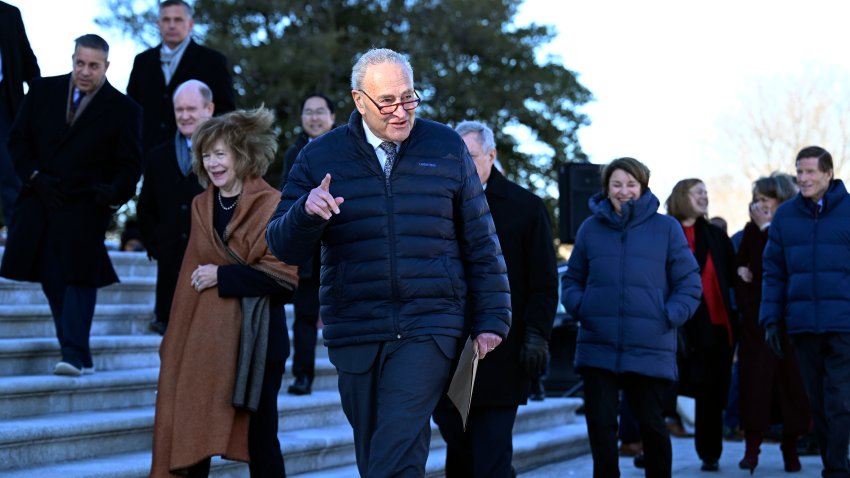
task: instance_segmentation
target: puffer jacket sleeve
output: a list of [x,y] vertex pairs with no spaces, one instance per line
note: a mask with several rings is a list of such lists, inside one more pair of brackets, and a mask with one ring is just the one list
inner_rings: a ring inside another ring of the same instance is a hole
[[469,296],[469,313],[472,320],[472,335],[476,336],[485,332],[495,333],[504,338],[509,332],[511,321],[510,290],[506,270],[506,266],[488,204],[471,158],[464,146],[461,153],[463,182],[455,202],[458,238],[464,263],[466,280]]
[[594,219],[590,218],[583,223],[577,233],[575,244],[569,259],[567,269],[562,278],[561,287],[561,301],[568,313],[575,319],[580,319],[578,313],[585,290],[588,277],[588,260],[585,240],[589,222]]
[[775,218],[768,229],[768,240],[764,251],[762,264],[763,280],[762,298],[759,315],[759,325],[763,326],[779,322],[783,317],[783,313],[786,302],[787,271],[783,249],[781,227],[781,222]]
[[[266,234],[266,241],[271,252],[281,261],[293,265],[303,265],[311,258],[318,242],[328,222],[319,216],[312,216],[306,213],[304,206],[306,200],[311,190],[321,182],[321,177],[318,182],[311,175],[308,167],[309,161],[302,149],[291,169],[286,185],[283,190],[280,202],[267,227]],[[331,192],[334,184],[331,180]]]
[[698,264],[693,254],[690,250],[683,232],[679,224],[671,220],[671,225],[668,229],[667,275],[670,293],[665,302],[665,310],[669,326],[673,328],[680,327],[694,314],[700,303],[702,293],[701,278]]

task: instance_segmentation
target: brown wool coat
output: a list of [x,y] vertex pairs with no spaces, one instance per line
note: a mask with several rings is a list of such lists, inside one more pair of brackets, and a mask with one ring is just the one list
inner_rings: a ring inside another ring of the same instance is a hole
[[[191,287],[191,273],[198,265],[207,264],[223,265],[237,263],[227,253],[213,226],[214,188],[210,187],[193,200],[191,236],[181,269],[170,315],[169,327],[160,347],[161,364],[157,393],[151,477],[167,477],[208,457],[219,455],[229,459],[247,462],[249,458],[247,437],[249,414],[232,406],[242,312],[239,298],[221,298],[216,287],[197,292]],[[248,264],[257,268],[291,288],[297,287],[297,268],[280,262],[269,252],[265,240],[266,226],[279,201],[280,193],[259,178],[249,178],[244,181],[240,199],[225,234],[228,246]]]

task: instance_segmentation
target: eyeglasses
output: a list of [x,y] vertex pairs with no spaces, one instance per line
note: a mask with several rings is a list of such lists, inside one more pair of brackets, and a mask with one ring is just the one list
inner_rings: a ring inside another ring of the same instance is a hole
[[323,108],[319,108],[321,109],[313,110],[308,109],[302,111],[302,116],[306,117],[315,116],[323,116],[327,114],[329,114],[329,110]]
[[380,113],[385,115],[393,113],[401,106],[404,110],[408,111],[415,110],[422,101],[414,89],[415,100],[413,100],[386,105],[380,105],[374,100],[363,90],[358,90],[366,96],[378,109]]

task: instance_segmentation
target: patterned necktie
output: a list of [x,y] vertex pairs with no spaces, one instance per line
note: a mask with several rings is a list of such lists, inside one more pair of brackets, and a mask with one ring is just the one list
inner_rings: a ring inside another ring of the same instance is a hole
[[389,184],[389,179],[396,156],[396,147],[395,143],[391,142],[382,142],[379,146],[386,154],[386,159],[383,170],[386,178],[387,184]]

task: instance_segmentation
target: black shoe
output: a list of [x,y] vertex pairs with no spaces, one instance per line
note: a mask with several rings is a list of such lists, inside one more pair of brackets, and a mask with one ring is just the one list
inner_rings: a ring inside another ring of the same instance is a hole
[[806,433],[799,438],[797,446],[797,451],[799,456],[805,456],[820,455],[819,447],[816,439],[813,433]]
[[156,333],[160,335],[164,335],[167,327],[167,323],[162,322],[154,320],[149,323],[148,326],[149,330]]
[[308,377],[304,376],[296,377],[296,378],[292,385],[288,386],[288,393],[294,395],[307,395],[311,394],[311,381]]
[[633,462],[635,467],[640,469],[644,469],[645,467],[645,456],[643,452],[642,452],[637,455],[634,458]]
[[716,460],[703,460],[702,463],[701,470],[704,471],[712,472],[719,471],[719,462]]

